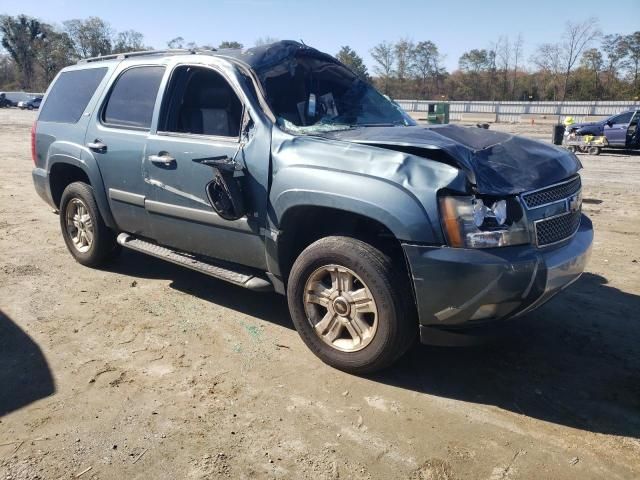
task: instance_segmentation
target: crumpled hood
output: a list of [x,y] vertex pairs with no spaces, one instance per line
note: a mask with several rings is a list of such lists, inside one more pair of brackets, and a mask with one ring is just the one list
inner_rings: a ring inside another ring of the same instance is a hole
[[462,127],[454,125],[441,126],[379,127],[366,127],[323,133],[323,137],[375,146],[403,151],[457,166],[465,171],[471,183],[475,184],[479,193],[495,195],[509,195],[539,188],[561,181],[576,173],[582,166],[575,155],[564,149],[523,137],[472,127]]

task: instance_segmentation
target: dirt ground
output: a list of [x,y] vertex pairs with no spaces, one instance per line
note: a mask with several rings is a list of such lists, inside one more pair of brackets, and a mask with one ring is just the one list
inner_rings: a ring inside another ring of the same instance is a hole
[[[0,109],[0,479],[264,478],[311,479],[628,479],[640,476],[640,155],[609,153],[596,157],[582,155],[585,209],[595,223],[596,238],[589,269],[573,287],[525,319],[510,322],[501,338],[481,348],[416,347],[392,369],[368,378],[353,377],[325,366],[305,348],[291,325],[284,297],[253,293],[127,250],[116,263],[101,271],[79,266],[67,252],[59,231],[58,219],[35,194],[30,175],[29,131],[35,113]],[[492,128],[530,134],[527,125],[498,125]],[[549,126],[537,128],[532,135],[548,140]]]

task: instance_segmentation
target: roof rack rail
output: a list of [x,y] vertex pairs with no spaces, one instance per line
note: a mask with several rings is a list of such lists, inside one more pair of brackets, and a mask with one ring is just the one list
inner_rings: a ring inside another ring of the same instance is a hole
[[194,49],[174,49],[152,50],[128,52],[122,53],[112,54],[82,59],[77,62],[79,64],[118,59],[116,60],[123,60],[127,58],[151,55],[166,55],[189,54],[211,54],[217,50],[215,49],[206,49],[196,48]]

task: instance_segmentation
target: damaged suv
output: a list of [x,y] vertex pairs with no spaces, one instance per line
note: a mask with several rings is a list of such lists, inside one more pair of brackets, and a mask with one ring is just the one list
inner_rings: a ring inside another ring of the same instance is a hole
[[32,131],[33,177],[37,193],[59,213],[62,235],[71,254],[83,265],[98,267],[126,247],[256,291],[272,290],[286,295],[294,325],[307,346],[326,363],[349,372],[366,373],[387,366],[404,353],[418,335],[425,343],[440,332],[460,332],[483,323],[518,316],[537,308],[580,276],[588,259],[593,236],[591,221],[581,213],[580,163],[571,152],[535,141],[483,129],[452,126],[420,127],[396,105],[332,57],[297,42],[285,41],[246,50],[137,52],[85,60],[62,71],[49,88]]

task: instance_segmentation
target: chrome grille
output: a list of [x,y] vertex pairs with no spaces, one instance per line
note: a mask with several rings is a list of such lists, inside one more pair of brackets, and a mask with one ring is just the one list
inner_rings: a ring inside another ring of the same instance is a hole
[[581,219],[581,211],[577,210],[534,222],[537,245],[540,247],[554,244],[573,236],[578,229]]
[[579,176],[576,176],[568,181],[528,193],[523,194],[522,198],[527,208],[532,209],[537,208],[552,203],[566,199],[580,190],[581,186],[581,181]]

